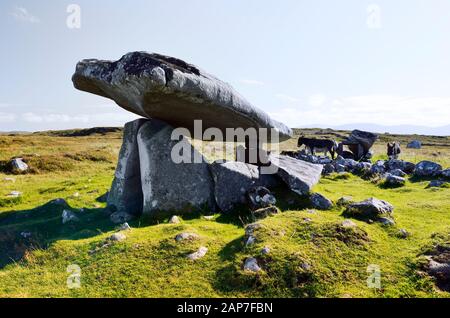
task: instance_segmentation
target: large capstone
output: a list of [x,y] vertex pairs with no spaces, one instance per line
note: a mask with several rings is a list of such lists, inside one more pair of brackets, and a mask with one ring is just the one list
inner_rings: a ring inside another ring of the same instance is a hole
[[210,167],[215,183],[214,193],[217,204],[220,209],[225,212],[231,211],[239,205],[248,203],[246,196],[248,191],[255,187],[260,186],[268,188],[272,188],[278,185],[278,180],[275,175],[261,173],[261,168],[251,164],[240,162],[228,161],[230,162],[215,162],[210,165]]
[[143,214],[154,216],[160,211],[176,211],[177,213],[188,212],[196,208],[207,207],[214,210],[214,183],[206,161],[202,155],[196,150],[192,146],[186,138],[181,136],[180,140],[171,140],[174,128],[162,121],[156,120],[151,120],[143,124],[138,133],[137,139],[139,147],[139,157],[140,165],[143,200]]
[[318,183],[321,177],[323,166],[319,164],[314,164],[301,160],[296,159],[288,156],[271,154],[269,157],[271,164],[275,169],[276,172],[287,185],[293,191],[300,195],[304,195],[308,194],[313,186]]
[[126,213],[132,215],[139,215],[142,213],[143,201],[140,170],[138,145],[136,136],[140,128],[147,120],[145,119],[139,119],[125,124],[123,135],[123,141],[119,156],[118,162],[110,192],[107,199],[107,205],[113,208],[113,212]]
[[147,118],[156,118],[164,121],[175,127],[187,127],[194,138],[202,137],[194,134],[194,120],[201,119],[203,130],[210,128],[218,128],[224,133],[227,128],[268,128],[269,136],[272,129],[278,131],[280,141],[289,139],[292,135],[291,129],[269,117],[267,113],[255,107],[246,100],[228,84],[190,64],[178,59],[158,54],[142,52],[135,52],[127,54],[117,61],[84,60],[78,63],[72,79],[75,88],[112,99],[122,108]]

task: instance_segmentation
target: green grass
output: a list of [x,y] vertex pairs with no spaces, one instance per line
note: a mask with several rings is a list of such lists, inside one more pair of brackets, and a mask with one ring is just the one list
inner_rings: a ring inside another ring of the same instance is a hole
[[[256,243],[248,248],[244,243],[244,225],[252,221],[247,217],[215,215],[213,220],[205,220],[199,212],[177,224],[168,224],[166,219],[157,224],[150,224],[145,220],[130,221],[133,230],[124,232],[128,238],[124,241],[101,247],[107,238],[116,231],[103,212],[104,205],[94,200],[109,188],[112,180],[116,158],[121,141],[119,133],[82,137],[58,137],[54,131],[51,136],[45,134],[18,136],[0,136],[0,160],[5,161],[16,155],[26,158],[41,158],[41,163],[28,159],[34,173],[22,175],[9,175],[0,172],[0,180],[12,177],[16,182],[3,181],[0,196],[0,297],[450,297],[449,293],[438,291],[429,277],[419,274],[420,254],[435,242],[435,238],[450,233],[450,191],[449,187],[426,189],[427,181],[408,181],[404,187],[386,190],[378,183],[348,174],[330,176],[322,179],[314,190],[335,201],[342,196],[352,196],[354,200],[362,200],[373,196],[390,202],[395,206],[394,215],[396,226],[389,228],[376,223],[371,224],[356,220],[357,228],[342,228],[343,208],[311,213],[303,199],[286,190],[277,190],[278,205],[282,213],[260,221],[263,227],[255,231]],[[438,146],[427,146],[421,150],[405,150],[404,158],[416,162],[423,159],[438,161],[445,167],[449,167],[450,141],[428,137],[427,142]],[[80,223],[61,225],[62,206],[47,203],[56,198],[65,198],[80,219]],[[81,268],[81,289],[67,289],[67,265],[76,264]],[[381,289],[367,288],[367,267],[372,264],[379,265],[381,272]],[[242,271],[244,261],[249,256],[256,257],[264,270],[257,274]],[[189,242],[175,243],[174,236],[182,232],[193,232],[200,235],[200,239]],[[206,246],[209,250],[205,257],[196,261],[189,261],[185,256],[200,246]],[[23,192],[23,196],[18,199],[5,198],[6,194],[15,190]],[[377,157],[383,158],[384,145],[380,142],[375,147]],[[412,234],[406,239],[399,238],[398,231],[402,227]],[[70,164],[67,168],[50,164],[54,158]],[[283,150],[291,149],[295,139],[282,144]],[[272,250],[267,256],[259,252],[267,245]],[[20,232],[32,232],[32,238],[21,237]]]

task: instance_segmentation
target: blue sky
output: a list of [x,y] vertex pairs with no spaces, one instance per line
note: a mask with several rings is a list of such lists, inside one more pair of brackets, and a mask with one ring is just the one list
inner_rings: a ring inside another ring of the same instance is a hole
[[[4,0],[0,2],[0,68],[0,131],[59,129],[66,128],[121,125],[135,117],[106,99],[75,90],[70,80],[77,61],[86,58],[117,59],[127,52],[143,50],[171,55],[195,64],[231,84],[251,102],[292,127],[315,125],[325,127],[353,123],[402,124],[432,126],[450,125],[450,0],[383,0],[375,1],[353,0],[334,1],[330,0],[284,0],[274,1],[252,0],[129,0],[16,1]],[[71,29],[66,26],[67,6],[73,2],[81,7],[81,29]]]

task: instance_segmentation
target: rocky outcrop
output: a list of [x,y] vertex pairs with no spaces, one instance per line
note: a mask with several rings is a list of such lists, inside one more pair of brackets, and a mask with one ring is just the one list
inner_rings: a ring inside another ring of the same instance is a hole
[[407,148],[417,149],[421,149],[422,145],[420,141],[418,140],[414,140],[412,141],[407,144]]
[[179,59],[154,53],[140,52],[133,52],[125,55],[118,61],[104,61],[92,59],[84,60],[78,63],[72,79],[75,87],[81,90],[112,99],[121,107],[136,114],[148,118],[158,118],[175,127],[186,127],[194,138],[194,120],[202,119],[203,128],[220,128],[224,133],[226,128],[261,128],[274,129],[279,132],[280,140],[288,140],[292,135],[292,131],[287,126],[272,119],[268,114],[252,105],[238,93],[228,84],[190,64]]

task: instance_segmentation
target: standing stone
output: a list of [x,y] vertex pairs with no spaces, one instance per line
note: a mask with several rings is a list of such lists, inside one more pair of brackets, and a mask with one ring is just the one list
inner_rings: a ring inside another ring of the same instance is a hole
[[290,189],[300,195],[308,194],[313,186],[319,182],[323,167],[322,165],[314,164],[286,156],[270,154],[269,158],[272,165],[276,167],[277,173]]
[[156,216],[158,211],[176,211],[180,213],[190,211],[194,208],[201,208],[206,206],[212,209],[215,205],[213,192],[214,184],[207,163],[203,156],[196,150],[192,146],[184,136],[180,141],[170,139],[174,128],[159,120],[150,120],[143,124],[138,133],[139,156],[143,199],[143,214],[147,215]]
[[119,158],[114,178],[110,192],[107,199],[108,206],[113,207],[118,213],[126,213],[132,215],[140,215],[142,212],[143,204],[139,158],[138,146],[136,137],[139,129],[147,120],[143,119],[138,119],[136,120],[125,124],[123,136],[123,143],[119,154]]
[[215,162],[210,165],[211,172],[214,179],[214,194],[217,204],[221,211],[225,212],[229,212],[239,205],[247,203],[246,195],[252,188],[260,186],[270,188],[277,185],[278,182],[274,175],[267,175],[261,174],[260,170],[257,166],[240,162],[228,161],[230,162]]

